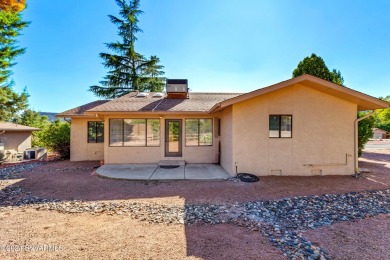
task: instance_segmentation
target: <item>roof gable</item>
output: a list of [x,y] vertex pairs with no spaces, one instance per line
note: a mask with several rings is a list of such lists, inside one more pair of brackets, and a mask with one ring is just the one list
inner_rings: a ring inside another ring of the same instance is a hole
[[244,101],[257,96],[264,95],[271,92],[296,84],[301,84],[331,95],[336,96],[343,99],[351,102],[357,104],[358,108],[358,111],[371,110],[390,107],[388,102],[387,102],[368,95],[346,87],[338,85],[328,81],[306,74],[301,76],[294,78],[263,88],[238,96],[215,105],[211,111],[217,111],[233,104]]

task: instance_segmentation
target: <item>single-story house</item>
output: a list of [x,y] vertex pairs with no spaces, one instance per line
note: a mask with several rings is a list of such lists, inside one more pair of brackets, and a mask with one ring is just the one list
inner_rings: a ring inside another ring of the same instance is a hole
[[386,139],[387,135],[387,132],[384,130],[377,128],[373,128],[373,137],[371,138],[376,139]]
[[21,153],[30,148],[31,148],[32,131],[38,131],[41,129],[32,127],[12,123],[4,122],[0,122],[0,151],[8,151],[11,153]]
[[162,160],[183,160],[188,163],[219,163],[230,175],[235,175],[236,170],[261,176],[266,175],[349,175],[354,173],[357,166],[357,112],[386,108],[390,105],[386,102],[351,89],[308,75],[304,75],[247,93],[188,93],[187,80],[167,80],[167,93],[130,93],[112,100],[96,101],[61,113],[56,116],[71,119],[71,161],[94,160],[104,160],[105,164],[156,163]]

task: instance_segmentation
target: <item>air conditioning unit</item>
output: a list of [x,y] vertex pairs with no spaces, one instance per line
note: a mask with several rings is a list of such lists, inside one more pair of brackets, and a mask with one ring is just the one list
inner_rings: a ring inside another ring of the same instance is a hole
[[25,160],[30,160],[37,159],[41,160],[42,159],[46,159],[47,155],[47,151],[45,148],[39,147],[41,148],[31,148],[24,151],[24,156],[23,156]]
[[167,97],[170,98],[188,98],[188,80],[186,79],[167,79],[166,83],[166,87]]

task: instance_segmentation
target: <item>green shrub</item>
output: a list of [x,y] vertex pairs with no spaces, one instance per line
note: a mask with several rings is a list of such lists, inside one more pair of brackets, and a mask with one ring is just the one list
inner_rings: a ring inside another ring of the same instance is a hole
[[[369,118],[364,119],[358,123],[358,154],[359,158],[362,154],[362,151],[365,145],[368,141],[373,135],[373,130],[372,130],[375,124],[375,119],[373,116],[367,117]],[[360,112],[362,113],[358,113],[358,118],[362,117],[368,113]]]
[[48,151],[55,152],[59,154],[60,158],[65,159],[70,159],[70,124],[66,122],[62,122],[58,120],[55,121],[41,130],[43,131],[36,132],[35,139],[35,146],[46,147]]

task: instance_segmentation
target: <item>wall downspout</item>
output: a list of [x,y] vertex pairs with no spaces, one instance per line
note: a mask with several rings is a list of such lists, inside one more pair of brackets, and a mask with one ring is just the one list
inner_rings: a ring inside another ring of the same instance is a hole
[[357,177],[358,177],[359,173],[358,164],[358,123],[363,120],[375,114],[375,110],[372,110],[372,112],[360,118],[355,119],[354,124],[354,151],[355,157],[354,164],[355,172],[354,176]]

